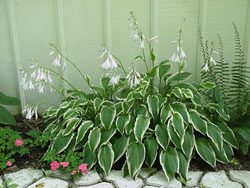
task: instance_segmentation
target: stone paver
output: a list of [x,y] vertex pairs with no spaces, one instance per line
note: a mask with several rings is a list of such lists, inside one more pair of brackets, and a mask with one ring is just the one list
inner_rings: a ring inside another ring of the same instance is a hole
[[141,169],[141,171],[139,172],[139,176],[140,176],[145,179],[146,178],[147,178],[156,170],[154,169],[145,168]]
[[242,183],[245,187],[246,188],[250,188],[250,171],[237,171],[233,170],[229,172],[230,176],[231,179],[238,182]]
[[54,178],[58,178],[63,180],[67,180],[67,181],[71,179],[71,175],[69,173],[67,174],[62,173],[58,170],[54,171],[50,170],[46,171],[50,174],[49,176]]
[[[69,183],[65,181],[59,179],[53,178],[43,178],[38,181],[29,186],[28,188],[35,188],[39,187],[39,184],[41,188],[68,188]],[[24,187],[19,187],[22,188]]]
[[[145,186],[142,188],[158,188],[160,187],[150,186]],[[163,187],[162,186],[162,188],[163,188]]]
[[198,182],[203,172],[197,171],[190,171],[189,173],[188,171],[186,186],[190,186],[189,187],[198,185]]
[[109,183],[104,182],[102,183],[101,183],[90,186],[78,187],[81,188],[115,188]]
[[17,187],[20,188],[26,187],[39,179],[43,177],[43,175],[42,171],[38,170],[23,169],[14,173],[6,174],[4,176],[5,179],[11,178],[12,179],[11,184],[16,184],[20,185]]
[[0,175],[0,186],[1,186],[3,181],[2,180]]
[[140,178],[136,178],[134,181],[133,179],[128,177],[124,178],[122,176],[121,171],[114,171],[116,170],[112,171],[111,172],[108,177],[105,178],[108,180],[113,181],[116,186],[120,188],[140,188],[143,186],[143,182]]
[[155,186],[166,186],[168,188],[181,188],[182,186],[182,184],[178,181],[175,179],[169,182],[167,180],[163,172],[164,171],[160,171],[158,172],[154,175],[148,178],[146,181],[147,184]]
[[241,184],[234,182],[229,180],[225,172],[225,171],[221,170],[223,171],[215,172],[209,172],[204,175],[201,181],[201,185],[207,186],[205,187],[207,188],[242,188]]
[[76,185],[91,185],[101,182],[101,179],[97,172],[93,170],[94,171],[89,171],[88,174],[83,175],[82,177],[77,180],[76,179],[76,183],[75,181]]

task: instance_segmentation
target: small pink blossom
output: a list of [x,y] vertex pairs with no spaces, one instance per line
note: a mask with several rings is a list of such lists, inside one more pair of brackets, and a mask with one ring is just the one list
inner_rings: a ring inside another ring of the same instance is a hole
[[69,162],[60,162],[60,163],[64,168],[68,166],[69,164]]
[[51,169],[52,170],[54,171],[59,168],[60,164],[56,161],[50,163]]
[[79,165],[78,169],[81,170],[82,174],[87,174],[87,165],[88,164],[84,163],[80,165]]
[[7,161],[6,164],[7,166],[11,166],[13,163],[11,161]]
[[71,175],[73,175],[78,171],[75,170],[71,172]]
[[22,146],[24,142],[20,139],[16,139],[16,146]]

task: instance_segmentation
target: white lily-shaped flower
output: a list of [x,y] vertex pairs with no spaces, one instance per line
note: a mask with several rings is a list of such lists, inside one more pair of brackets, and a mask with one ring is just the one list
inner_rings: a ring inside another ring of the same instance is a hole
[[55,66],[61,66],[60,60],[61,58],[60,52],[57,57],[55,59],[52,64]]
[[216,64],[216,62],[213,57],[210,57],[210,62],[212,62],[215,66]]
[[173,62],[178,62],[179,63],[180,62],[180,58],[177,52],[176,52],[171,56],[170,60]]
[[29,105],[26,105],[23,110],[22,112],[26,119],[32,119],[32,118],[35,114],[35,119],[38,119],[38,115],[37,110],[38,110],[38,106],[35,106],[33,107]]
[[207,62],[203,68],[203,69],[206,73],[209,69]]
[[140,75],[136,70],[132,69],[128,75],[127,74],[126,79],[128,79],[129,86],[132,88],[141,82],[139,81]]
[[110,60],[108,56],[106,60],[101,66],[102,68],[106,70],[111,68]]
[[113,57],[109,52],[109,58],[111,63],[109,64],[111,64],[111,68],[116,69],[118,66]]
[[181,48],[180,52],[180,56],[181,58],[185,58],[186,56],[186,55],[183,49]]
[[186,54],[181,46],[182,42],[183,43],[182,39],[183,35],[182,37],[182,32],[180,29],[179,34],[180,35],[176,38],[177,39],[171,42],[173,43],[177,43],[176,51],[174,53],[171,57],[170,59],[172,62],[176,62],[179,63],[184,61],[184,58],[188,57],[186,55]]
[[111,78],[110,83],[111,85],[115,85],[118,84],[118,83],[120,79],[120,75],[113,75]]

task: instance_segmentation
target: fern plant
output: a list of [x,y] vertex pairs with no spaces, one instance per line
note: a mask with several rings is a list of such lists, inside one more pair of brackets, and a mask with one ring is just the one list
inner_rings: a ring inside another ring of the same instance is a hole
[[[246,61],[244,59],[244,55],[241,43],[240,36],[237,26],[233,22],[233,26],[235,35],[235,51],[234,49],[235,58],[230,67],[228,62],[225,62],[224,53],[224,46],[222,42],[221,38],[219,34],[217,34],[218,40],[218,52],[214,51],[214,46],[212,42],[210,48],[208,46],[208,41],[204,42],[200,30],[199,31],[199,40],[201,45],[201,49],[204,61],[204,65],[201,72],[201,82],[205,82],[210,81],[214,83],[215,87],[209,90],[204,90],[203,88],[202,94],[206,101],[211,102],[217,103],[229,114],[231,118],[228,124],[234,131],[237,137],[239,144],[240,149],[242,150],[243,154],[247,154],[249,149],[250,141],[249,133],[250,131],[250,102],[249,68]],[[213,53],[210,52],[213,52],[219,56],[218,60],[213,62]]]

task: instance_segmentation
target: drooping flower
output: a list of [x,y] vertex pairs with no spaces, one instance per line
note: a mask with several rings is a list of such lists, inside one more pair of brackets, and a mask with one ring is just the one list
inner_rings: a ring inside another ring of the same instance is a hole
[[134,69],[132,69],[128,75],[127,74],[126,78],[128,81],[130,87],[132,88],[138,84],[139,84],[139,82],[140,74]]
[[24,141],[20,139],[16,139],[15,143],[16,141],[16,146],[22,146],[24,142],[22,142]]
[[118,83],[120,79],[120,75],[113,75],[110,80],[110,84],[113,85],[119,84]]
[[7,161],[6,164],[7,166],[11,166],[13,163],[11,161]]
[[51,170],[55,171],[55,170],[59,168],[60,164],[56,161],[50,163]]
[[111,68],[110,61],[109,62],[109,57],[108,57],[105,62],[101,65],[102,68],[106,70]]
[[61,58],[60,52],[57,57],[55,59],[52,64],[55,66],[61,66],[60,60]]
[[38,115],[37,110],[38,110],[38,106],[35,106],[33,107],[29,105],[26,105],[23,110],[22,112],[26,119],[32,119],[32,118],[35,114],[35,119],[38,119]]
[[60,165],[64,166],[62,167],[65,168],[69,165],[69,162],[60,162]]
[[170,60],[173,62],[180,63],[184,61],[184,58],[188,57],[186,55],[186,54],[183,49],[181,45],[183,42],[182,38],[183,38],[182,34],[182,30],[179,31],[179,36],[175,39],[177,40],[172,41],[172,44],[177,43],[176,50],[172,56],[171,56]]
[[212,56],[210,58],[210,62],[212,62],[215,66],[216,64],[216,62]]
[[71,176],[72,175],[76,174],[77,171],[75,170],[71,172]]
[[207,72],[209,69],[208,64],[205,64],[204,68],[203,66],[203,70]]

